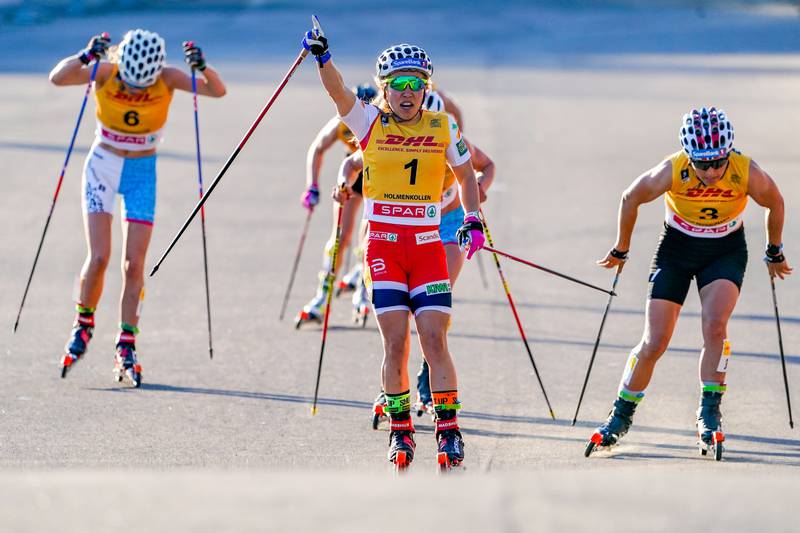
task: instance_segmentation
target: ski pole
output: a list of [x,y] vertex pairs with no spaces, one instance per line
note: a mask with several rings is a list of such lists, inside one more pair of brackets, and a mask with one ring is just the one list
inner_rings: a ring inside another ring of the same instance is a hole
[[486,291],[488,288],[488,282],[484,264],[483,265],[482,254],[477,254],[476,257],[478,266],[483,287]]
[[279,320],[283,320],[288,301],[295,278],[299,263],[299,262],[310,224],[312,214],[313,210],[309,210],[306,218],[296,254],[290,277],[289,283],[286,290],[283,301],[279,317]]
[[[15,333],[18,327],[22,310],[24,306],[26,299],[42,248],[43,244],[63,181],[65,174],[79,129],[92,85],[95,79],[100,62],[98,58],[92,68],[78,116],[67,151],[46,221],[37,249],[31,270],[26,285],[13,328],[13,333]],[[102,35],[108,37],[107,32]]]
[[[610,307],[613,297],[610,293],[605,309],[594,345],[585,377],[579,399],[571,425],[575,426],[584,395],[588,382],[600,341],[605,322],[610,309]],[[616,287],[622,270],[624,266],[624,262],[620,262],[618,266],[612,284],[611,292],[613,293]]]
[[[528,355],[548,408],[551,417],[554,421],[556,418],[547,395],[530,347],[522,325],[500,263],[496,252],[492,254],[506,295],[520,333],[520,335]],[[494,246],[492,238],[486,222],[485,216],[481,209],[481,216],[483,220],[484,233],[490,246]],[[489,249],[485,246],[484,249]]]
[[340,242],[343,209],[340,204],[338,211],[336,233],[330,270],[325,283],[328,285],[328,291],[326,297],[326,304],[321,345],[319,359],[313,403],[312,408],[312,416],[317,413],[317,404],[321,373],[323,358],[326,342],[329,316],[330,312],[333,288],[336,275],[336,262],[338,254]]
[[548,268],[517,257],[505,252],[495,249],[490,246],[484,246],[483,250],[497,254],[526,265],[543,271],[556,276],[573,282],[599,291],[612,296],[616,296],[616,293],[599,287],[570,276],[563,274]]
[[778,341],[780,353],[783,377],[787,402],[790,429],[793,428],[793,422],[791,404],[789,387],[786,366],[782,337],[776,294],[776,290],[775,286],[774,277],[770,276],[771,289],[775,315],[778,337]]
[[[201,223],[202,243],[206,298],[209,347],[209,357],[213,360],[212,326],[211,319],[210,296],[207,253],[207,249],[204,207],[200,210],[201,216]],[[198,172],[199,198],[202,199],[203,195],[203,185],[201,155],[200,147],[199,126],[197,96],[197,90],[196,69],[192,67],[191,72],[195,131]],[[192,47],[192,43],[184,43],[184,46],[188,45]]]
[[228,159],[206,192],[199,201],[167,248],[151,271],[149,275],[153,276],[181,237],[193,219],[200,210],[229,168],[273,104],[297,68],[307,55],[308,51],[303,49],[297,57],[279,85]]

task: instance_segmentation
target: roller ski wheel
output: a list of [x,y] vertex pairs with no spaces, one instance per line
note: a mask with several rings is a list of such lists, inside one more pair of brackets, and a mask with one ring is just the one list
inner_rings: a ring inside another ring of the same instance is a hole
[[301,326],[308,323],[316,323],[321,325],[323,316],[321,311],[316,310],[312,309],[303,309],[297,316],[295,320],[295,329],[300,329]]
[[137,359],[133,345],[120,345],[117,349],[117,353],[115,357],[115,365],[113,371],[114,380],[118,383],[128,380],[134,388],[139,388],[142,383],[142,368]]
[[707,442],[699,436],[698,441],[698,445],[701,456],[705,456],[712,451],[715,461],[721,461],[723,456],[724,448],[723,444],[725,437],[721,431],[717,431],[712,434],[710,442]]
[[603,436],[600,432],[595,432],[591,437],[589,442],[586,446],[584,452],[584,456],[588,458],[592,453],[598,449],[602,448]]
[[336,284],[335,295],[337,298],[342,295],[356,291],[361,283],[361,269],[358,265],[344,275],[342,279]]
[[74,365],[78,362],[88,349],[88,345],[93,335],[94,319],[85,319],[79,316],[70,334],[70,337],[65,346],[65,353],[62,358],[61,363],[61,379],[65,378]]
[[347,294],[356,290],[356,285],[344,280],[341,280],[337,283],[334,295],[338,298],[343,294]]
[[376,399],[373,405],[372,424],[372,430],[378,430],[379,426],[382,421],[388,420],[388,416],[385,411],[386,400],[383,392],[381,392]]

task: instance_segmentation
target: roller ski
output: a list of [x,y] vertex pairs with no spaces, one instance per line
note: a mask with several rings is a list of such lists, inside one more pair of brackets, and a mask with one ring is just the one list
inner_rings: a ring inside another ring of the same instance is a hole
[[417,400],[414,406],[417,416],[420,417],[424,414],[429,414],[434,422],[435,420],[435,412],[430,389],[429,378],[429,368],[426,362],[423,361],[420,371],[417,376]]
[[419,418],[425,414],[430,415],[432,419],[435,419],[435,413],[433,404],[431,400],[424,401],[418,397],[417,401],[414,405],[414,410]]
[[632,417],[638,404],[618,397],[614,404],[614,409],[610,414],[606,422],[593,433],[585,449],[584,456],[588,457],[595,451],[599,449],[607,449],[617,444],[619,440],[627,433],[632,423]]
[[337,284],[335,294],[337,298],[343,294],[346,294],[352,292],[356,292],[362,284],[361,264],[357,263],[349,272],[347,272]]
[[454,468],[461,466],[464,458],[464,443],[455,417],[448,419],[436,419],[436,437],[438,445],[437,460],[437,468],[438,472],[443,473],[447,472]]
[[81,315],[79,314],[71,332],[70,337],[65,346],[65,353],[62,358],[61,365],[61,378],[64,379],[73,366],[87,351],[89,342],[93,336],[94,324],[94,315]]
[[134,340],[134,335],[126,332],[119,335],[117,344],[115,358],[115,365],[113,371],[115,381],[119,383],[126,379],[136,388],[140,387],[142,382],[142,369],[136,356]]
[[295,329],[299,329],[303,325],[309,323],[316,323],[321,325],[324,317],[328,290],[328,284],[323,282],[318,289],[316,294],[312,300],[307,304],[303,308],[298,314],[295,319]]
[[719,392],[703,391],[700,405],[697,415],[698,448],[702,456],[706,456],[710,451],[716,461],[721,461],[724,448],[723,443],[725,439],[721,424],[721,416],[720,405],[723,394]]
[[382,421],[388,420],[388,416],[386,413],[385,408],[387,403],[385,395],[383,391],[381,391],[375,400],[373,404],[372,425],[373,430],[377,430],[379,426]]
[[362,282],[360,282],[358,289],[354,292],[352,301],[353,305],[353,322],[359,325],[363,328],[365,327],[370,311],[370,303],[366,288]]
[[411,419],[407,418],[403,420],[390,420],[389,449],[387,455],[388,460],[394,465],[395,472],[401,472],[406,470],[410,465],[413,460],[415,449],[415,442],[413,437],[414,431]]

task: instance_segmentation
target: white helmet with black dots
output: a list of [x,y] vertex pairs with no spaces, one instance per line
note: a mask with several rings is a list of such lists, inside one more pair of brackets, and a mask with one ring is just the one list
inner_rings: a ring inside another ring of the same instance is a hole
[[445,111],[445,107],[444,102],[440,95],[435,91],[430,91],[426,97],[423,103],[423,109],[435,112],[441,112]]
[[376,65],[377,77],[384,78],[396,71],[403,70],[412,70],[421,72],[429,78],[433,75],[433,66],[429,57],[425,50],[418,46],[404,43],[392,46],[383,51],[379,56]]
[[726,157],[733,147],[734,129],[723,110],[717,110],[714,106],[709,109],[704,107],[699,111],[695,109],[683,116],[683,123],[679,131],[679,138],[684,152],[693,160],[714,160]]
[[140,29],[127,31],[120,45],[119,73],[122,80],[131,86],[143,88],[155,84],[165,64],[166,50],[164,39],[156,33]]

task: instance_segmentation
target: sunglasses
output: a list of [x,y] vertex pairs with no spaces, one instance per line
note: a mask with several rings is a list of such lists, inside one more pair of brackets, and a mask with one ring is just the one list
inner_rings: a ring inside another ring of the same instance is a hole
[[397,91],[403,91],[407,88],[415,92],[419,91],[425,88],[428,84],[427,80],[411,75],[407,75],[403,76],[399,76],[390,78],[387,79],[390,88]]
[[692,164],[696,169],[704,171],[708,170],[712,168],[717,169],[721,168],[727,163],[728,159],[726,156],[725,158],[708,161],[699,161],[693,160]]

